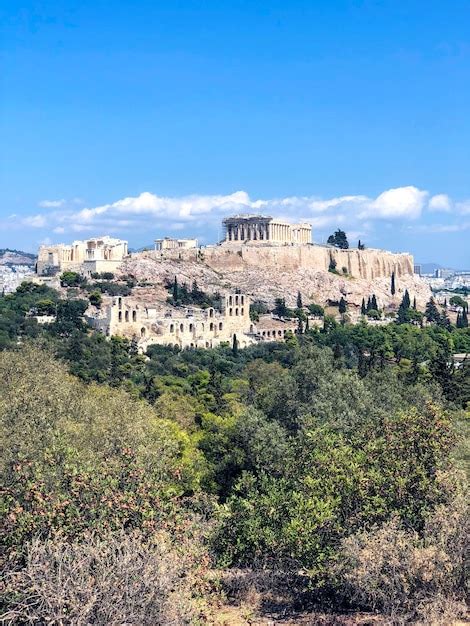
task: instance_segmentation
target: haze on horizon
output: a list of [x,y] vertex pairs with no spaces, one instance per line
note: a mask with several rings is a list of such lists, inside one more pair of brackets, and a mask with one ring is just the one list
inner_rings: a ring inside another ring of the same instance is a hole
[[194,235],[203,243],[218,241],[222,217],[234,212],[258,212],[312,223],[314,241],[321,242],[339,226],[348,232],[352,246],[360,238],[368,246],[413,253],[418,261],[432,261],[458,268],[469,268],[470,194],[467,175],[470,170],[470,6],[459,0],[447,7],[438,1],[409,3],[356,1],[228,2],[185,0],[174,5],[144,0],[137,9],[127,0],[117,3],[48,0],[40,3],[11,3],[3,9],[0,30],[2,64],[0,121],[2,141],[0,207],[0,246],[35,251],[41,242],[69,241],[104,233],[128,239],[133,248],[151,244],[156,237]]

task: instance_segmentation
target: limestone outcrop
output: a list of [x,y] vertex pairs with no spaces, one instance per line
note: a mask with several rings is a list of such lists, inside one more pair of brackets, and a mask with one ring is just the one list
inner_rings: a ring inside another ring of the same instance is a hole
[[[196,280],[200,288],[209,292],[224,291],[237,289],[255,299],[260,299],[271,305],[277,297],[285,297],[288,306],[295,306],[297,291],[301,292],[305,303],[314,302],[321,304],[338,301],[342,296],[352,305],[360,306],[362,299],[375,294],[380,307],[398,305],[405,290],[408,289],[411,299],[415,297],[419,308],[423,308],[431,295],[428,286],[418,277],[413,274],[413,257],[408,254],[397,254],[376,250],[340,250],[324,246],[224,245],[195,250],[167,251],[163,254],[152,251],[134,254],[124,262],[121,270],[123,274],[131,274],[140,280],[155,282],[155,297],[161,294],[161,284],[176,277],[180,283],[185,282],[189,284]],[[390,289],[392,271],[395,272],[396,295],[392,296]],[[333,258],[338,274],[328,271]]]

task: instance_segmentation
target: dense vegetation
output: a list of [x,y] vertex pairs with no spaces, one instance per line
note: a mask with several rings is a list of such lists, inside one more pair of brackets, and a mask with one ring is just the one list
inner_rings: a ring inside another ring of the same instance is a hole
[[[82,321],[84,301],[61,299],[57,293],[43,286],[24,285],[17,293],[0,299],[0,415],[2,422],[3,529],[7,549],[4,609],[10,623],[54,621],[67,614],[66,623],[184,624],[211,620],[218,591],[214,579],[228,571],[270,572],[298,602],[380,611],[398,623],[446,623],[464,612],[469,515],[465,493],[468,470],[468,411],[470,404],[470,365],[454,366],[451,354],[470,351],[470,329],[434,324],[424,328],[408,323],[379,326],[339,324],[326,317],[324,329],[290,337],[285,343],[260,344],[246,349],[184,350],[155,346],[141,356],[132,341],[93,334]],[[52,307],[57,312],[57,321],[42,328],[27,314]],[[109,564],[107,573],[98,565],[103,561]],[[115,586],[125,589],[117,598]]]

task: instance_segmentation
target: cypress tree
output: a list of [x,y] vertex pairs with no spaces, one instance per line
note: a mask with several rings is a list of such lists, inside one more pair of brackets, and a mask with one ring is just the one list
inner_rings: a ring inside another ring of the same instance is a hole
[[457,320],[457,328],[468,328],[468,316],[466,308],[462,309],[462,313],[458,313]]
[[339,303],[339,313],[343,314],[346,313],[347,307],[347,303],[343,296],[341,299]]
[[234,333],[233,337],[232,352],[233,356],[238,356],[238,341],[236,336]]
[[362,298],[361,309],[361,315],[366,315],[367,311],[366,307],[365,300],[366,299]]
[[428,321],[436,323],[439,322],[440,318],[439,312],[436,305],[433,297],[432,296],[427,304],[426,303],[425,315]]
[[302,309],[303,308],[302,297],[300,290],[299,292],[298,290],[297,299],[296,305],[298,309]]
[[391,281],[391,292],[392,296],[394,296],[396,292],[395,279],[395,272],[392,272]]
[[370,295],[368,298],[366,310],[367,312],[371,310],[371,300]]
[[416,310],[417,310],[416,296],[415,298],[414,296],[413,303],[413,309]]
[[406,289],[404,294],[402,302],[403,306],[405,309],[409,309],[411,303],[409,293],[407,289]]
[[376,310],[378,310],[378,306],[375,294],[372,295],[371,304],[371,309]]
[[309,320],[308,316],[307,316],[305,324],[305,332],[309,331],[310,330],[309,325]]
[[173,285],[173,289],[172,294],[173,302],[176,303],[178,299],[178,291],[179,293],[178,286],[177,277],[175,276]]

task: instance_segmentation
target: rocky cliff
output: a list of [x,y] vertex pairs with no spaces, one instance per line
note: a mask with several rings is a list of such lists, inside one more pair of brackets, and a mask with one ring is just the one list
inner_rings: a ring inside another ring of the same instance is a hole
[[[351,305],[360,306],[362,299],[375,294],[380,306],[398,305],[405,290],[409,291],[411,299],[416,298],[419,307],[423,308],[431,295],[428,286],[413,274],[413,257],[408,254],[397,254],[376,250],[338,250],[321,246],[283,246],[224,245],[195,250],[174,250],[161,252],[143,252],[132,255],[123,265],[121,270],[123,274],[131,274],[140,280],[147,280],[160,285],[176,276],[179,282],[193,283],[194,279],[203,290],[211,292],[238,289],[256,299],[260,299],[272,305],[276,297],[285,297],[288,306],[295,306],[297,291],[301,292],[305,303],[313,302],[324,304],[345,297]],[[396,293],[394,297],[390,294],[391,273],[395,271]],[[332,259],[336,262],[336,274],[328,270]],[[154,297],[159,298],[162,291],[157,287]]]

